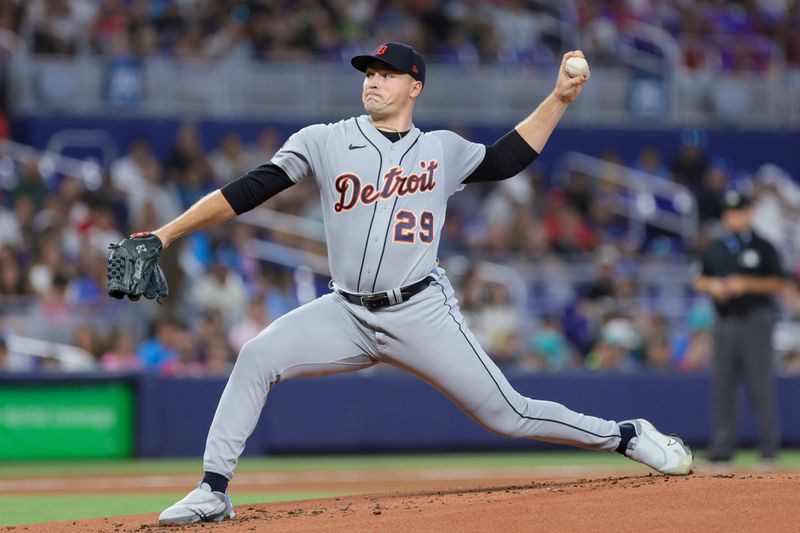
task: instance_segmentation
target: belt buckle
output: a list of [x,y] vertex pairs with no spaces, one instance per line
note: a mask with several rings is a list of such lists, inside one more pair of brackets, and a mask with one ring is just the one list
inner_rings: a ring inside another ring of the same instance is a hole
[[370,310],[374,310],[382,308],[390,305],[389,301],[385,296],[371,294],[369,295],[360,297],[361,305],[366,309]]
[[361,296],[360,298],[361,304],[365,309],[372,310],[377,307],[375,304],[376,300],[375,298],[371,298],[368,296]]

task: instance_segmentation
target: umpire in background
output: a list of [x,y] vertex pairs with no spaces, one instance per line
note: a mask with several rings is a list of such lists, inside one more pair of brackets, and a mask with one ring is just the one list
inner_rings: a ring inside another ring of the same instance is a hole
[[777,251],[768,241],[753,232],[751,225],[753,211],[748,198],[732,190],[724,196],[722,218],[725,233],[711,243],[702,260],[702,271],[694,280],[694,289],[712,295],[718,316],[713,331],[714,348],[712,366],[714,405],[714,429],[707,459],[713,462],[725,462],[731,460],[736,448],[736,393],[740,378],[745,377],[757,419],[760,451],[763,460],[769,462],[775,460],[780,444],[773,374],[772,331],[775,313],[771,295],[780,289],[783,283],[783,271]]

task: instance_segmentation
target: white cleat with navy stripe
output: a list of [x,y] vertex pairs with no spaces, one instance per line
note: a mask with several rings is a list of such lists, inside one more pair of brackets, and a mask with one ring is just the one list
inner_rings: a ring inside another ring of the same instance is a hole
[[673,435],[665,435],[660,432],[648,421],[644,419],[619,421],[619,424],[632,424],[637,434],[628,444],[625,455],[631,459],[651,467],[663,474],[672,475],[687,475],[693,471],[693,456],[691,451],[683,442],[681,438]]
[[218,522],[235,516],[232,503],[227,494],[212,491],[208,483],[200,483],[197,489],[193,490],[185,497],[162,512],[159,517],[159,525],[184,524],[199,522]]

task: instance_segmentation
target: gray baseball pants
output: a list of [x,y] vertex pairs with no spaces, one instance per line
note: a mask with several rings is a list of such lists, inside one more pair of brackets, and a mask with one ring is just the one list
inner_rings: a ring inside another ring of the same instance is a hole
[[780,442],[773,371],[772,342],[772,331],[774,319],[774,310],[767,308],[752,311],[741,317],[720,317],[715,324],[713,333],[714,347],[712,366],[714,413],[714,429],[708,456],[724,459],[731,458],[737,446],[736,418],[737,414],[737,391],[740,381],[744,377],[756,416],[758,431],[758,444],[762,457],[771,458],[776,456]]
[[279,381],[302,376],[321,376],[360,370],[381,362],[403,369],[436,387],[486,430],[509,437],[533,439],[605,451],[614,451],[621,440],[617,422],[580,414],[554,402],[529,399],[515,391],[466,326],[452,288],[443,270],[437,269],[435,282],[406,302],[374,311],[352,304],[334,291],[287,314],[274,322],[243,347],[219,403],[209,431],[204,458],[204,469],[231,478],[246,441],[254,429],[269,392]]

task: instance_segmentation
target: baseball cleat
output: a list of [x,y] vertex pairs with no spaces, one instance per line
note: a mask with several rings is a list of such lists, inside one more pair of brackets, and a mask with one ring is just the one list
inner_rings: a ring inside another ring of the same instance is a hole
[[636,434],[629,443],[625,454],[628,458],[646,465],[664,474],[671,475],[687,475],[693,471],[693,456],[691,451],[683,442],[681,438],[673,435],[665,435],[660,432],[648,421],[644,419],[619,421],[619,424],[631,424],[635,428]]
[[198,488],[192,491],[185,497],[162,512],[159,517],[159,525],[184,524],[199,522],[217,522],[236,516],[229,496],[220,492],[212,492],[210,486],[206,483],[200,483]]

